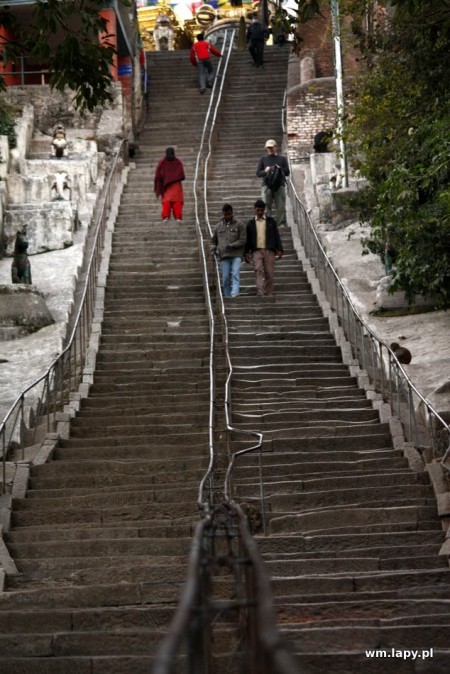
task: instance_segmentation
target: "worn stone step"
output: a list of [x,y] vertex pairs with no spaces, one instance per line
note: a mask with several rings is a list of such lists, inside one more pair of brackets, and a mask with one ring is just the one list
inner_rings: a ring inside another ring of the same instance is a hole
[[135,674],[148,674],[153,661],[153,656],[139,656],[127,655],[125,656],[111,656],[97,657],[85,656],[55,657],[48,658],[36,657],[18,657],[0,658],[0,662],[2,674],[111,674],[127,674],[131,672]]
[[193,433],[180,435],[176,434],[163,434],[154,439],[153,434],[148,438],[141,436],[125,436],[105,438],[95,437],[89,439],[72,437],[61,441],[59,446],[55,450],[54,459],[67,459],[77,457],[80,461],[84,457],[88,459],[98,458],[113,459],[119,457],[128,460],[147,459],[157,459],[164,455],[169,458],[192,456],[207,456],[205,451],[207,436],[207,432],[202,433]]
[[107,526],[111,523],[116,524],[126,520],[138,519],[143,522],[151,522],[155,519],[166,518],[170,520],[180,517],[190,517],[195,520],[197,511],[192,498],[189,505],[174,502],[168,503],[159,503],[153,502],[141,504],[120,501],[117,505],[112,502],[108,505],[94,508],[69,507],[62,509],[57,506],[57,499],[48,499],[54,503],[56,509],[51,509],[51,503],[47,503],[48,508],[38,509],[35,502],[34,507],[26,509],[16,509],[12,515],[12,522],[14,527],[44,526],[76,523],[90,525],[94,524]]
[[436,551],[442,545],[443,537],[443,531],[420,531],[416,531],[368,533],[364,532],[337,534],[295,535],[272,535],[265,538],[257,537],[259,549],[262,554],[297,554],[301,553],[303,557],[305,553],[315,555],[348,556],[349,552],[357,552],[357,556],[370,556],[375,554],[390,557],[407,555],[412,546],[423,547],[423,552]]
[[[59,633],[45,633],[29,635],[15,635],[15,639],[8,635],[0,636],[0,647],[5,657],[22,656],[26,651],[30,657],[37,656],[44,657],[87,656],[110,656],[125,655],[130,652],[136,655],[148,655],[149,650],[156,650],[164,635],[164,631],[155,626],[145,628],[126,628],[119,630],[106,627],[102,630],[77,631],[73,630]],[[231,632],[225,627],[220,627],[215,630],[215,649],[223,653],[231,645]]]
[[[121,409],[126,410],[128,403],[134,410],[148,410],[150,405],[154,409],[160,407],[164,408],[168,406],[174,409],[186,408],[186,403],[193,401],[190,393],[164,393],[160,392],[156,397],[151,395],[147,396],[131,396],[128,401],[127,396],[116,395],[118,396],[107,395],[103,397],[99,395],[95,397],[84,398],[80,403],[80,410],[84,413],[88,414],[92,411],[94,413],[109,414],[117,409]],[[202,391],[197,390],[195,396],[195,405],[206,404],[210,397],[209,390]]]
[[[447,561],[437,555],[416,556],[413,548],[409,557],[382,558],[376,557],[351,557],[335,559],[328,559],[312,558],[302,559],[300,554],[297,558],[286,560],[264,560],[264,564],[272,577],[283,577],[290,578],[299,574],[308,576],[326,574],[331,575],[336,574],[353,576],[354,572],[359,573],[406,570],[435,569],[448,569]],[[446,616],[446,620],[450,623],[450,617]]]
[[431,486],[399,484],[394,489],[390,486],[355,488],[333,489],[329,491],[305,492],[293,494],[276,493],[269,496],[271,507],[275,512],[322,508],[331,504],[335,507],[338,505],[343,506],[347,504],[382,503],[388,504],[393,501],[400,502],[412,499],[429,499],[432,503],[434,499],[434,493]]
[[111,606],[112,599],[116,607],[135,605],[156,605],[168,602],[176,602],[179,597],[181,584],[175,582],[171,584],[165,583],[148,583],[117,582],[113,584],[106,584],[82,586],[73,586],[58,588],[51,587],[18,591],[5,592],[0,595],[0,611],[11,609],[15,610],[28,607],[39,608],[47,607],[56,608],[72,607],[74,608]]
[[308,598],[303,602],[291,601],[287,600],[284,605],[276,602],[276,609],[280,623],[288,623],[303,617],[305,624],[319,625],[335,624],[337,620],[343,624],[363,621],[369,624],[426,624],[434,621],[447,620],[449,614],[450,600],[448,591],[443,593],[444,596],[427,599],[420,597],[380,599],[375,595],[369,599],[362,599],[354,597],[341,601],[339,605],[339,616],[336,615],[336,605],[333,601],[313,602]]
[[328,653],[345,653],[349,651],[364,651],[368,649],[382,649],[423,650],[429,653],[431,648],[447,649],[450,636],[450,624],[431,625],[433,629],[425,629],[421,626],[410,625],[406,626],[378,627],[349,626],[339,627],[320,627],[302,628],[298,626],[283,625],[281,632],[284,637],[288,639],[296,652],[310,653],[318,652],[325,642]]
[[[21,558],[17,560],[17,567],[20,573],[8,578],[7,591],[28,591],[46,587],[50,583],[52,588],[62,588],[66,586],[112,584],[119,578],[121,582],[127,581],[163,584],[168,582],[167,564],[170,564],[170,583],[175,583],[182,587],[186,577],[187,556],[169,557],[165,555],[148,557],[130,555],[125,556],[113,555],[109,557],[110,562],[105,566],[102,556],[73,557],[27,558]],[[65,546],[63,541],[60,545]]]
[[[178,385],[174,382],[175,376],[173,377],[170,386],[165,380],[154,375],[149,374],[143,376],[141,380],[134,383],[128,379],[123,380],[116,383],[108,381],[108,376],[105,377],[105,381],[101,383],[101,377],[98,377],[92,385],[90,392],[93,396],[103,396],[106,394],[116,395],[121,394],[129,398],[133,396],[140,398],[144,395],[157,397],[159,392],[166,394],[175,394],[183,385],[183,390],[194,395],[198,392],[201,393],[205,391],[205,386],[203,382],[193,382],[188,380],[183,382],[179,381]],[[169,368],[175,375],[179,369],[183,375],[184,367],[176,368],[173,363],[169,363],[173,366]],[[109,363],[104,363],[105,370],[109,367]]]
[[67,632],[72,630],[79,632],[97,630],[102,626],[108,629],[149,628],[166,625],[172,620],[174,613],[173,607],[157,606],[140,606],[137,611],[133,608],[111,606],[98,609],[59,609],[16,611],[0,612],[0,633],[7,634],[17,632],[23,635],[37,633],[45,625],[46,632]]
[[325,425],[318,422],[309,425],[297,426],[293,424],[289,427],[280,429],[273,429],[269,428],[265,429],[265,443],[274,437],[279,442],[286,441],[284,447],[287,451],[291,446],[291,438],[295,438],[294,442],[301,448],[306,449],[307,445],[302,443],[309,438],[328,438],[328,446],[332,445],[335,451],[348,448],[348,443],[351,438],[358,437],[366,442],[367,437],[373,435],[375,439],[387,436],[382,436],[383,431],[381,423],[358,423],[354,425],[347,425],[344,421],[341,425],[336,420],[333,424]]
[[[177,555],[186,556],[189,550],[190,538],[164,538],[160,539],[152,538],[147,539],[139,538],[127,538],[121,539],[101,539],[70,541],[72,540],[56,541],[18,542],[10,545],[11,553],[18,558],[38,558],[51,557],[55,558],[66,557],[91,557],[140,555],[144,558],[160,555]],[[42,500],[38,508],[43,506]],[[65,507],[62,502],[61,507]]]
[[307,409],[298,408],[291,411],[284,410],[259,412],[254,411],[238,412],[233,412],[233,422],[244,428],[257,424],[270,430],[286,428],[298,425],[313,425],[319,422],[328,425],[332,423],[341,424],[348,422],[358,423],[379,422],[379,416],[378,412],[370,407],[365,407],[361,408],[349,406],[345,407],[330,407],[318,409],[314,407]]
[[[270,532],[278,534],[285,532],[306,532],[310,535],[325,534],[332,530],[341,535],[348,533],[369,533],[384,530],[389,531],[416,530],[435,528],[438,532],[442,529],[439,522],[435,504],[425,505],[412,505],[393,507],[389,505],[378,507],[351,505],[347,508],[337,509],[333,507],[299,513],[292,513],[283,515],[272,512],[270,516]],[[434,523],[432,528],[430,523]]]
[[54,481],[45,485],[41,483],[36,487],[34,481],[30,481],[27,497],[34,499],[76,496],[80,496],[109,493],[112,497],[117,494],[132,491],[139,492],[153,490],[162,490],[178,488],[181,490],[191,484],[196,489],[207,468],[194,474],[184,472],[183,475],[162,473],[155,477],[151,476],[139,476],[133,475],[125,478],[121,476],[111,479],[103,475],[99,478],[92,480],[88,480],[81,478],[75,481],[71,479],[61,480],[61,484]]
[[285,596],[298,593],[314,595],[320,593],[341,594],[339,593],[378,592],[385,590],[393,590],[400,591],[405,588],[415,588],[424,590],[428,586],[435,588],[442,584],[443,588],[449,585],[450,574],[448,569],[416,570],[388,571],[361,573],[346,576],[337,574],[324,576],[306,575],[284,578],[272,577],[272,586],[275,593]]
[[53,461],[30,467],[30,479],[38,484],[42,481],[55,479],[60,480],[75,478],[75,479],[88,477],[95,480],[99,477],[108,476],[111,480],[117,477],[138,476],[144,476],[148,475],[157,479],[160,475],[167,476],[183,475],[186,471],[194,473],[202,470],[206,464],[206,457],[196,456],[195,452],[188,452],[184,458],[172,458],[168,455],[162,459],[147,460],[130,458],[126,460],[100,458],[96,459],[92,456],[90,461]]
[[[288,494],[293,493],[311,493],[316,491],[354,489],[370,488],[393,487],[404,485],[421,485],[430,486],[427,473],[415,473],[407,470],[402,472],[392,471],[380,473],[376,471],[362,475],[354,473],[346,476],[326,474],[309,479],[297,480],[292,476],[288,479],[283,480],[275,478],[271,475],[265,477],[264,483],[273,492]],[[240,481],[239,483],[239,489],[242,493],[245,489],[250,496],[255,494],[255,483]]]
[[[140,413],[136,411],[132,414],[116,414],[112,419],[110,415],[106,416],[97,415],[95,424],[92,423],[92,417],[88,415],[79,414],[71,420],[71,430],[79,429],[83,428],[90,431],[91,435],[96,435],[106,433],[111,433],[122,432],[122,428],[136,429],[139,427],[144,427],[148,429],[154,427],[167,426],[169,423],[171,427],[178,431],[179,426],[194,427],[201,427],[208,422],[208,410],[204,408],[202,412],[195,412],[193,409],[183,413],[176,413],[167,409],[164,413],[158,412],[152,413],[147,409],[145,413]],[[92,428],[93,424],[96,428]]]
[[[134,398],[130,398],[128,402],[126,398],[122,397],[118,400],[115,398],[108,396],[106,400],[108,404],[104,404],[104,399],[101,398],[91,399],[89,405],[81,405],[77,416],[84,418],[93,417],[102,417],[114,414],[132,417],[134,415],[139,416],[147,414],[151,411],[153,413],[167,413],[171,411],[175,413],[186,410],[186,404],[192,402],[186,394],[178,396],[161,396],[162,400],[157,396],[150,397],[144,401],[140,402]],[[201,412],[204,414],[210,397],[208,391],[205,389],[204,393],[196,393],[194,402],[191,404],[191,411],[195,414]],[[98,402],[97,406],[93,403]]]
[[[320,477],[325,473],[329,476],[348,477],[355,475],[371,475],[375,473],[388,473],[393,470],[408,469],[408,463],[404,457],[390,458],[360,459],[356,457],[354,461],[316,461],[308,460],[295,462],[296,455],[292,456],[293,460],[289,463],[280,458],[279,462],[265,463],[264,458],[268,455],[262,455],[262,465],[268,467],[263,473],[265,479],[276,479],[280,477],[288,477],[292,479],[305,479]],[[244,481],[251,483],[259,481],[259,477],[255,470],[254,465],[244,465],[240,462],[233,473],[233,483],[239,484]]]

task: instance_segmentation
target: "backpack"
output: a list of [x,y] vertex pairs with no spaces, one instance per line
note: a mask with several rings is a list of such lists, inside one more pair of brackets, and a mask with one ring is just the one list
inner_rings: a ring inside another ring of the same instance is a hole
[[279,166],[274,165],[270,169],[265,179],[265,184],[273,193],[277,191],[285,182],[283,170]]

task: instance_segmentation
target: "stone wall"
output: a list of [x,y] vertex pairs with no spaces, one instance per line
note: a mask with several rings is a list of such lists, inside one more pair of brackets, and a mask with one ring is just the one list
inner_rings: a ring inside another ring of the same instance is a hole
[[[105,108],[99,106],[92,112],[87,112],[82,115],[77,111],[72,101],[74,93],[70,91],[62,93],[52,89],[47,85],[28,85],[26,86],[16,86],[8,87],[4,95],[7,101],[13,104],[23,105],[28,104],[34,107],[34,128],[44,134],[50,134],[55,124],[61,122],[65,127],[88,129],[96,129]],[[106,106],[113,110],[122,108],[122,95],[120,83],[115,83],[114,88],[114,103],[110,106]]]
[[288,91],[287,102],[287,129],[289,145],[289,154],[292,162],[297,162],[313,151],[313,142],[315,134],[324,129],[334,127],[336,119],[336,90],[334,77],[312,79],[293,87]]

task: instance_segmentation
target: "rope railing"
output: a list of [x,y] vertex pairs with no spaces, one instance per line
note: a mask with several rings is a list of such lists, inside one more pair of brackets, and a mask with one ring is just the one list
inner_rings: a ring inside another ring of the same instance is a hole
[[55,358],[44,373],[21,392],[12,405],[0,425],[0,446],[2,453],[2,492],[6,494],[6,465],[8,452],[12,446],[19,446],[24,459],[25,441],[25,434],[31,425],[28,444],[33,444],[39,440],[39,432],[50,432],[54,427],[57,415],[69,401],[70,394],[76,390],[82,379],[84,364],[90,336],[95,304],[95,292],[103,247],[106,225],[114,195],[119,182],[125,143],[122,141],[106,180],[92,238],[92,248],[87,265],[85,284],[73,325],[74,326],[64,349],[59,356]]

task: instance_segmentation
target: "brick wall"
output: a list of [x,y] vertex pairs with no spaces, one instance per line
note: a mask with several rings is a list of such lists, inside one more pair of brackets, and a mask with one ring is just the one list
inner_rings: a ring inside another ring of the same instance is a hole
[[292,161],[296,162],[313,151],[313,140],[316,133],[324,129],[334,126],[336,117],[336,91],[334,78],[322,78],[309,81],[292,88],[288,93],[287,102],[287,130],[289,146],[289,154]]

